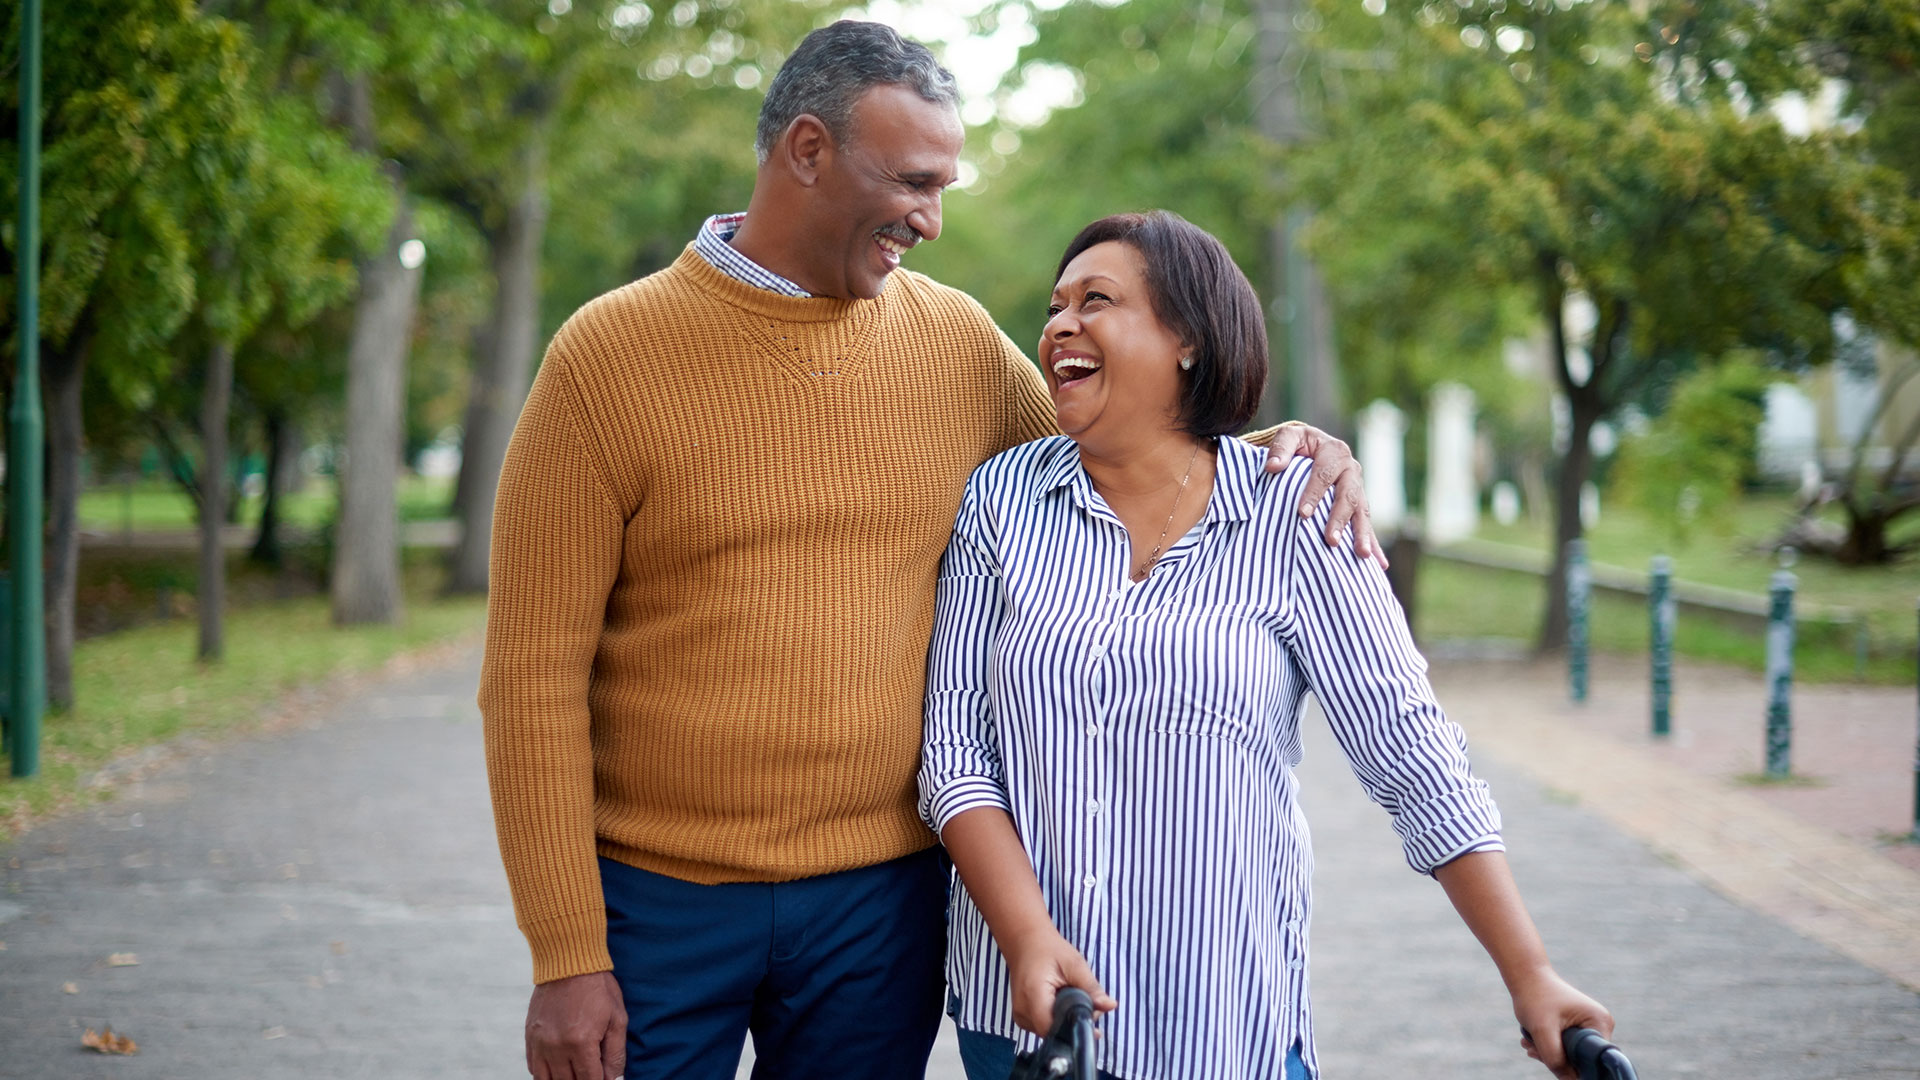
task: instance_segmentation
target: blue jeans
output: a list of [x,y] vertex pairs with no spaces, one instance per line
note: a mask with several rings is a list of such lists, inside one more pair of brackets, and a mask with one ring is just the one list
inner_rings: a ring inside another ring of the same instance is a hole
[[945,942],[944,912],[949,869],[938,847],[885,864],[781,883],[694,884],[600,858],[611,956],[629,1015],[626,1080],[733,1080],[748,1033],[755,1046],[754,1080],[891,1080],[923,1076],[940,1020]]
[[[957,1034],[961,1059],[968,1080],[1008,1080],[1012,1071],[1017,1048],[1013,1040],[996,1035],[961,1028]],[[1289,1051],[1285,1065],[1285,1080],[1312,1080],[1301,1056],[1300,1048],[1297,1042]],[[1100,1080],[1114,1080],[1109,1073],[1100,1072]]]

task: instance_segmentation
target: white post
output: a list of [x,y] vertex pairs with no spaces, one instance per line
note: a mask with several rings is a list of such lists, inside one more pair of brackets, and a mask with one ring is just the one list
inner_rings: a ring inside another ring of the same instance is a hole
[[1403,413],[1390,402],[1380,398],[1360,411],[1357,426],[1358,456],[1361,466],[1374,529],[1383,536],[1395,533],[1402,527],[1406,509],[1404,466],[1404,439],[1407,423]]
[[1430,408],[1428,470],[1424,523],[1427,541],[1438,546],[1470,536],[1477,530],[1479,508],[1474,466],[1475,441],[1474,436],[1475,402],[1473,392],[1460,384],[1440,383],[1433,388]]

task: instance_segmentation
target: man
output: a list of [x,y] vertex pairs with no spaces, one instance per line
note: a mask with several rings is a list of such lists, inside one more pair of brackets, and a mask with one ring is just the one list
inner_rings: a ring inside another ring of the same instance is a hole
[[[921,1076],[938,1023],[947,865],[916,814],[915,776],[936,572],[968,473],[991,454],[1055,430],[1039,374],[969,297],[897,268],[902,251],[939,235],[941,191],[954,181],[962,138],[952,77],[922,48],[873,23],[842,22],[809,35],[773,80],[759,121],[757,182],[746,214],[713,218],[672,267],[590,302],[557,333],[522,413],[499,485],[481,702],[499,840],[536,979],[526,1027],[528,1070],[540,1080],[606,1080],[621,1076],[731,1079],[750,1031],[762,1078]],[[1360,551],[1374,548],[1346,447],[1310,429],[1287,428],[1275,456],[1306,448],[1323,456],[1312,505],[1337,475]]]

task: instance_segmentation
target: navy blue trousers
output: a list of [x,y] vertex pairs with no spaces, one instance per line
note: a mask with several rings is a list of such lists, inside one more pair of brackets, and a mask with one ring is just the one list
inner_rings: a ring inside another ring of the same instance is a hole
[[610,951],[629,1015],[627,1079],[733,1080],[749,1032],[755,1048],[754,1080],[899,1080],[923,1077],[941,1016],[948,866],[938,847],[880,865],[782,883],[694,884],[600,858]]

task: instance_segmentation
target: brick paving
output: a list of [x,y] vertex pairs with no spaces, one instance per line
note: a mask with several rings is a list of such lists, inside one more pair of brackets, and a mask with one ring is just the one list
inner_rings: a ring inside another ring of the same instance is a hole
[[1920,871],[1920,845],[1902,841],[1913,826],[1916,737],[1920,730],[1920,709],[1914,686],[1799,685],[1793,691],[1793,772],[1801,783],[1781,787],[1750,782],[1764,767],[1765,689],[1761,679],[1750,672],[1712,665],[1682,663],[1675,669],[1671,735],[1659,740],[1650,734],[1650,681],[1644,657],[1596,656],[1589,701],[1576,707],[1568,699],[1562,665],[1555,662],[1438,664],[1435,682],[1461,704],[1478,702],[1481,688],[1499,688],[1490,705],[1524,702],[1537,716],[1603,734],[1657,762],[1669,763],[1728,789],[1742,791],[1808,822],[1834,831],[1916,871]]
[[[518,1043],[527,965],[494,849],[472,693],[478,656],[469,652],[448,666],[377,679],[314,710],[306,722],[219,743],[180,743],[110,804],[43,826],[0,854],[0,1078],[504,1077],[523,1076]],[[1712,757],[1702,770],[1656,757],[1711,744],[1703,730],[1686,748],[1648,748],[1610,730],[1611,705],[1572,718],[1554,711],[1551,672],[1445,664],[1435,672],[1445,700],[1475,738],[1476,762],[1502,800],[1514,867],[1561,971],[1614,1008],[1623,1042],[1646,1076],[1732,1076],[1760,1079],[1920,1077],[1920,995],[1841,948],[1767,913],[1715,876],[1764,880],[1782,854],[1806,860],[1827,848],[1826,880],[1859,908],[1860,866],[1900,867],[1866,841],[1773,801],[1826,789],[1748,790],[1714,776],[1743,766]],[[1520,1052],[1498,979],[1435,885],[1405,868],[1384,815],[1368,803],[1316,721],[1302,780],[1318,853],[1312,963],[1326,1076],[1544,1077]],[[1659,833],[1659,815],[1608,804],[1638,774],[1656,775],[1668,815],[1680,817],[1694,796],[1710,801],[1726,843],[1696,824]],[[79,1048],[80,1031],[108,1023],[141,1042],[138,1057],[106,1060]],[[961,1077],[946,1036],[928,1077]],[[1785,844],[1772,834],[1797,823],[1820,843]],[[1827,769],[1809,731],[1807,770]],[[110,966],[113,953],[136,953],[138,965]],[[1630,677],[1603,667],[1597,686]],[[1899,921],[1870,930],[1899,939]]]

